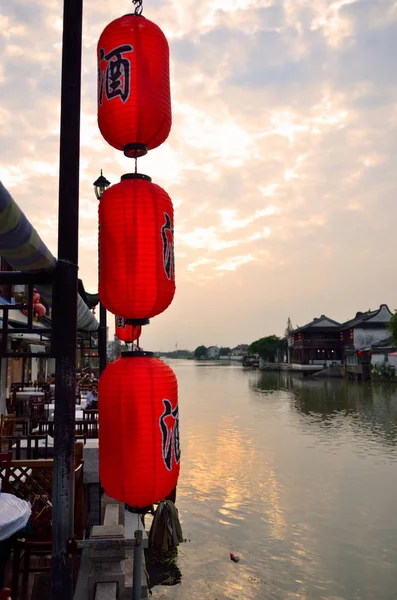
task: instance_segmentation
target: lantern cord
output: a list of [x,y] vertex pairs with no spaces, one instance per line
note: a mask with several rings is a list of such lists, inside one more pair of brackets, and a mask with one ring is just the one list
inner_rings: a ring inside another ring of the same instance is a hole
[[143,10],[143,5],[142,7],[143,1],[144,0],[132,0],[133,5],[135,6],[135,10],[134,14],[138,16],[139,16],[142,14]]
[[135,157],[135,173],[137,173],[137,157]]

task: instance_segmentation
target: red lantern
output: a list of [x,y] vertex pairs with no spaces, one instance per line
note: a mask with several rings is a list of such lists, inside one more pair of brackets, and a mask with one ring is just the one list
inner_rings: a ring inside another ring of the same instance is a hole
[[171,109],[169,67],[169,50],[168,43],[161,29],[151,21],[140,15],[128,14],[111,22],[104,30],[100,37],[97,50],[98,60],[98,126],[105,140],[116,149],[123,150],[125,155],[131,157],[141,156],[149,150],[157,147],[165,141],[169,134],[171,126]]
[[33,305],[33,309],[35,313],[39,316],[44,316],[46,313],[46,309],[44,305],[40,303],[37,303]]
[[134,341],[139,339],[141,335],[142,327],[140,326],[135,326],[127,324],[124,318],[115,316],[115,332],[118,339],[127,343],[131,343]]
[[179,420],[177,389],[177,381],[172,369],[163,362],[143,352],[130,352],[108,365],[99,380],[99,459],[101,483],[109,496],[123,503],[142,508],[166,498],[177,485],[180,467]]
[[[104,192],[99,205],[100,272],[99,293],[101,302],[111,313],[133,320],[145,320],[161,313],[168,307],[174,297],[175,287],[173,233],[174,222],[172,201],[164,190],[152,182],[148,176],[137,174],[122,175],[120,183],[112,186]],[[136,325],[143,324],[137,321]]]
[[33,294],[33,303],[36,304],[39,302],[40,302],[41,297],[39,293],[35,292]]

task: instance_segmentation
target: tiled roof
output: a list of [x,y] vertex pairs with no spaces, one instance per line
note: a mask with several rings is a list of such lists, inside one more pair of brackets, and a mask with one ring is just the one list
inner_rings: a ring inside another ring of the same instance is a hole
[[389,310],[386,305],[382,304],[378,309],[373,311],[369,310],[365,312],[357,312],[354,318],[342,324],[341,328],[346,329],[354,327],[374,317],[385,307]]
[[342,324],[342,329],[351,328],[371,318],[376,315],[379,311],[380,310],[375,310],[377,311],[368,311],[363,313],[361,312],[357,312],[355,317],[352,319]]
[[[322,327],[327,328],[331,327],[332,329],[334,325],[336,327],[341,327],[341,324],[330,318],[325,315],[321,315],[319,318],[315,318],[309,323],[303,326],[297,328],[290,332],[290,334],[294,334],[306,329],[317,326],[318,327]],[[327,324],[319,326],[318,323],[322,321],[326,320],[333,324],[331,326],[327,325]]]

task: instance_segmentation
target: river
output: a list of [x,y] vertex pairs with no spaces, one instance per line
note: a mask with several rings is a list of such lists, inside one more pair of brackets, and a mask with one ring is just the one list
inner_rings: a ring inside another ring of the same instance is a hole
[[[247,371],[241,367],[188,361],[168,361],[178,376],[182,457],[177,502],[186,543],[179,547],[178,562],[182,582],[174,586],[156,586],[153,591],[153,599],[184,600],[283,600],[288,599],[317,600],[397,600],[397,385],[371,384],[328,379],[304,378],[282,373]],[[230,561],[230,551],[240,555],[240,563]]]

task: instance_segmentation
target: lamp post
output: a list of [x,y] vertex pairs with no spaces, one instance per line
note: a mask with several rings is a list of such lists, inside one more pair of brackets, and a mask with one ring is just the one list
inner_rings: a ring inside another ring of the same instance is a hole
[[[99,368],[100,376],[106,367],[107,361],[107,318],[106,309],[101,302],[100,305],[100,321],[98,335]],[[100,201],[105,190],[110,186],[110,183],[103,175],[102,169],[99,178],[93,183],[96,198]],[[99,251],[98,253],[98,266],[99,264]]]
[[58,223],[58,259],[53,282],[53,332],[52,341],[56,363],[54,433],[52,559],[51,600],[73,600],[73,571],[71,563],[71,542],[74,531],[74,499],[75,477],[74,469],[75,433],[76,351],[77,339],[78,245],[79,187],[81,72],[82,28],[83,0],[64,0],[63,11],[61,98]]

